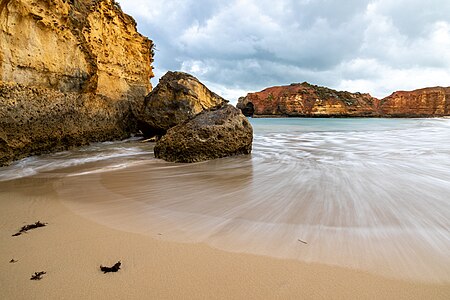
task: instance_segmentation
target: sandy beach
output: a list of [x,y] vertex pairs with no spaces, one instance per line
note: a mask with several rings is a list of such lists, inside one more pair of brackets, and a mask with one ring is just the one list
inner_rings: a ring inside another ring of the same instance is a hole
[[384,1],[218,1],[58,0],[46,1],[0,1],[0,261],[0,300],[126,299],[450,299],[450,60],[450,1]]
[[[448,299],[450,295],[450,284],[431,284],[390,279],[355,270],[247,254],[231,253],[215,249],[203,244],[186,244],[165,241],[160,234],[153,237],[120,231],[100,225],[76,215],[62,204],[56,195],[52,196],[51,187],[40,180],[26,179],[26,183],[17,181],[0,182],[0,299],[7,299]],[[49,222],[46,227],[35,229],[16,237],[11,236],[24,225],[38,221]],[[119,259],[122,263],[122,269],[116,273],[102,274],[99,265],[114,265]],[[31,274],[39,271],[47,272],[41,281],[30,281]],[[11,258],[18,261],[10,264]]]

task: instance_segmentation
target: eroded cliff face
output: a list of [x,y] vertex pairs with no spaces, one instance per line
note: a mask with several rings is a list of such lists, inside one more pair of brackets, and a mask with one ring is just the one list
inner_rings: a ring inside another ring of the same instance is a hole
[[1,0],[0,5],[0,101],[0,165],[28,155],[63,149],[92,142],[126,137],[137,127],[134,116],[142,107],[145,95],[151,90],[150,78],[152,77],[153,45],[151,41],[137,32],[135,20],[123,13],[114,0]]
[[302,83],[268,88],[260,92],[250,93],[246,96],[239,99],[237,107],[241,109],[245,115],[258,117],[271,116],[310,117],[430,117],[450,115],[450,88],[437,87],[421,89],[409,92],[396,92],[389,96],[380,100],[367,94],[343,92],[337,91],[323,87]]
[[380,109],[383,115],[395,117],[424,117],[433,116],[437,117],[450,115],[450,87],[445,88],[443,87],[434,87],[432,88],[427,88],[410,91],[401,91],[395,92],[391,95],[381,100]]
[[361,116],[375,116],[379,113],[374,108],[378,106],[378,99],[372,97],[368,94],[341,92],[326,88],[309,84],[305,82],[300,84],[292,84],[288,86],[281,86],[268,88],[260,92],[250,93],[245,97],[240,98],[237,107],[241,109],[247,116],[251,115],[260,116],[281,116],[304,117]]

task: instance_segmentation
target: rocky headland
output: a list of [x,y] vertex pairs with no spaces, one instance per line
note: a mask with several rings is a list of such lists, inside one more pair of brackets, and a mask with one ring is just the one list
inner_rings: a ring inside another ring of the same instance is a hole
[[389,96],[380,100],[379,110],[380,110],[382,116],[389,117],[435,117],[450,116],[450,87],[433,87],[431,88],[425,88],[412,91],[399,91],[395,92]]
[[302,83],[267,88],[259,92],[251,93],[244,97],[239,98],[237,106],[246,116],[261,117],[384,117],[437,117],[450,115],[450,87],[437,87],[421,89],[409,92],[403,91],[396,92],[386,98],[378,99],[366,93],[353,93],[342,91],[338,91],[304,82]]
[[114,0],[52,0],[46,1],[4,0],[0,5],[0,97],[0,166],[26,156],[65,149],[91,142],[125,138],[137,130],[136,114],[143,106],[144,97],[152,88],[149,80],[153,75],[151,63],[153,59],[153,45],[152,41],[138,33],[133,18],[125,14]]

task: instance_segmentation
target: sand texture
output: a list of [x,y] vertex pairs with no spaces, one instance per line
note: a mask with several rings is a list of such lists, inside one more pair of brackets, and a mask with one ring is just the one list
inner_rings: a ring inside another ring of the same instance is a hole
[[[111,229],[78,216],[64,206],[53,192],[51,186],[40,180],[24,179],[0,183],[0,299],[7,299],[450,299],[450,284],[437,285],[388,279],[358,271],[316,264],[308,264],[293,260],[284,260],[261,256],[226,252],[201,244],[185,244],[165,241],[162,234],[153,237]],[[46,227],[38,228],[16,237],[11,236],[24,225],[38,221],[49,222]],[[119,259],[122,263],[122,269],[116,273],[102,274],[99,265],[114,265]],[[31,274],[39,271],[47,271],[41,281],[30,281]],[[9,263],[14,258],[17,263]]]

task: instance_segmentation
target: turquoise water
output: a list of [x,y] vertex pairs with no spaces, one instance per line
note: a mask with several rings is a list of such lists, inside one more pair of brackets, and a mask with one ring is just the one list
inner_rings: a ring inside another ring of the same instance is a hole
[[434,282],[450,282],[450,119],[299,119],[250,119],[254,129],[253,155],[233,157],[193,164],[174,164],[155,159],[152,154],[153,144],[143,144],[133,139],[121,142],[97,144],[76,150],[22,160],[0,171],[0,181],[23,177],[50,178],[63,203],[73,211],[94,221],[117,229],[161,237],[170,240],[193,243],[202,242],[214,247],[228,251],[252,253],[355,268],[391,277]]
[[[416,126],[422,126],[428,124],[430,120],[434,124],[437,119],[402,119],[364,118],[248,118],[254,127],[256,133],[270,132],[275,130],[281,132],[293,130],[297,132],[326,131],[343,131],[388,130],[409,129]],[[447,123],[444,119],[442,122]]]

